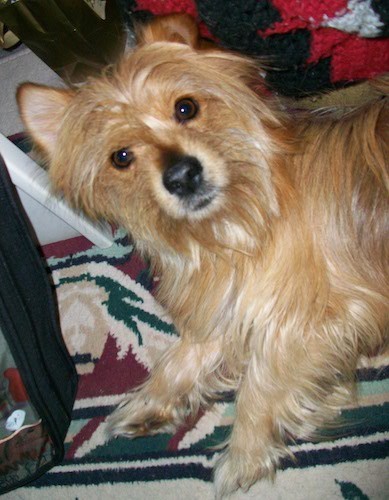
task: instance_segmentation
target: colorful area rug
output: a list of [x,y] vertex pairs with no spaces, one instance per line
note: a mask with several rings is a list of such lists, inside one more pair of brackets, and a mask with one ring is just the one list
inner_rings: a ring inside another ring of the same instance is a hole
[[[34,500],[79,499],[194,499],[209,500],[213,499],[212,468],[220,452],[214,449],[228,434],[234,411],[232,401],[219,401],[212,410],[200,415],[192,428],[182,428],[175,434],[130,440],[119,438],[108,442],[105,433],[105,419],[126,392],[143,380],[161,352],[177,338],[171,321],[154,299],[152,293],[156,280],[149,275],[146,265],[141,261],[124,235],[118,231],[114,246],[106,250],[99,249],[81,237],[45,247],[44,250],[56,290],[63,334],[80,376],[78,394],[66,443],[67,453],[64,462],[30,485],[6,495],[8,499]],[[262,481],[245,494],[237,493],[233,498],[254,498],[290,500],[343,499],[387,499],[389,490],[389,369],[376,361],[375,367],[365,367],[359,371],[359,406],[346,408],[342,416],[342,426],[318,443],[306,442],[293,446],[297,459],[296,463],[285,462],[274,483]]]

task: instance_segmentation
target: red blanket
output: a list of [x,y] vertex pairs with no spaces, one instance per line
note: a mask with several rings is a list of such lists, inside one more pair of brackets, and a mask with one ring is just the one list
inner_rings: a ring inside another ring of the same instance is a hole
[[187,12],[198,20],[202,33],[229,48],[263,58],[273,69],[267,72],[267,80],[272,89],[285,95],[302,96],[337,87],[375,76],[389,71],[389,2],[380,0],[188,0],[131,0],[126,2],[130,12],[157,15],[175,12]]

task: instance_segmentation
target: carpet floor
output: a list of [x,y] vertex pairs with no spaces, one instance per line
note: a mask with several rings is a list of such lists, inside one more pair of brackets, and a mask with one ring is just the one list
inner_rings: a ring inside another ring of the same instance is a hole
[[[118,231],[114,246],[106,250],[99,249],[81,237],[47,246],[44,250],[56,289],[63,334],[80,376],[78,394],[66,443],[67,454],[64,462],[30,485],[6,495],[10,499],[32,500],[59,499],[87,500],[112,498],[121,499],[193,499],[210,500],[214,497],[212,483],[212,468],[220,452],[214,449],[228,435],[234,412],[233,402],[227,398],[199,416],[192,428],[182,428],[174,435],[163,434],[131,441],[123,438],[108,441],[105,432],[105,418],[120,401],[125,393],[143,380],[161,352],[176,339],[174,328],[168,316],[154,300],[152,293],[155,282],[123,233]],[[293,446],[298,461],[284,463],[274,482],[261,481],[247,493],[237,492],[232,499],[262,498],[267,500],[364,499],[387,499],[389,490],[389,370],[384,359],[377,359],[359,370],[358,405],[344,408],[340,426],[319,442],[303,442]]]

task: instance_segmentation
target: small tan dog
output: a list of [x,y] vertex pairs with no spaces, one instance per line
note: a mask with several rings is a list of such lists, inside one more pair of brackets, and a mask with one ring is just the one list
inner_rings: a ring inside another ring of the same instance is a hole
[[276,101],[257,94],[252,83],[258,80],[258,69],[254,61],[201,44],[194,22],[184,15],[157,19],[140,31],[140,45],[116,66],[76,90],[61,90],[26,84],[19,89],[18,100],[25,125],[38,146],[46,153],[53,184],[71,203],[94,217],[107,219],[128,228],[140,253],[151,259],[153,269],[161,278],[157,297],[171,314],[181,338],[165,353],[148,380],[125,400],[109,420],[113,434],[135,436],[173,430],[225,391],[236,390],[236,414],[232,433],[214,474],[218,497],[241,487],[246,489],[261,477],[271,476],[282,458],[290,453],[285,441],[291,437],[310,438],[337,414],[351,396],[359,355],[374,355],[385,347],[388,329],[389,295],[388,125],[389,111],[386,80],[374,83],[378,97],[360,108],[343,114],[329,112],[318,114],[287,113]]

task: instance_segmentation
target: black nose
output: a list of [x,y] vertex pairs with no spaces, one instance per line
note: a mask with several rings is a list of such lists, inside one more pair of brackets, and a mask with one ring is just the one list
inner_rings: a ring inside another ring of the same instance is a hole
[[189,156],[177,156],[174,160],[165,170],[163,174],[163,183],[166,189],[172,194],[174,194],[180,197],[184,197],[193,194],[195,194],[203,183],[203,169],[201,164],[195,157]]

